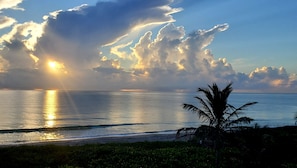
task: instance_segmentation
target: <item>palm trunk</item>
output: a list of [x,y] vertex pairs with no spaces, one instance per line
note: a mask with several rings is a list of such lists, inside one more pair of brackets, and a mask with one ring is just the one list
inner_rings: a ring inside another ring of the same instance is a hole
[[218,148],[216,151],[216,168],[219,168],[220,162],[220,152]]
[[216,159],[216,168],[219,168],[220,164],[220,149],[221,147],[220,142],[221,144],[220,139],[220,130],[218,126],[217,126],[215,130],[215,145],[214,143],[215,147],[214,145],[215,149],[215,151],[216,155],[215,153]]

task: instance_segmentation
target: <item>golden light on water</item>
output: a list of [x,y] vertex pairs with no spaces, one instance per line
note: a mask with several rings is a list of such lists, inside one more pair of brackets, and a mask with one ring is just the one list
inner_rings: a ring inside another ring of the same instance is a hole
[[[44,127],[47,128],[54,128],[56,127],[56,123],[58,107],[58,91],[54,90],[47,90],[46,92],[45,90],[44,104],[43,117],[45,122],[44,123]],[[42,136],[40,136],[40,140],[49,140],[60,139],[64,137],[57,132],[55,131],[50,131],[48,132],[42,133]]]
[[40,140],[53,140],[61,138],[63,138],[63,136],[62,136],[57,133],[44,133],[43,136],[40,137]]
[[45,127],[50,128],[54,127],[55,125],[55,120],[57,117],[56,115],[58,103],[57,92],[56,90],[47,90],[45,94],[44,114],[45,126]]

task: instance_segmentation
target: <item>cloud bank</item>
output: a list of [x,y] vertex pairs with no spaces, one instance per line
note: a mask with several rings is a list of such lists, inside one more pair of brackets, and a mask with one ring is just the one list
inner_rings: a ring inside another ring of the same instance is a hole
[[[174,26],[173,14],[182,10],[170,6],[171,0],[146,1],[138,0],[122,0],[120,1],[107,1],[99,2],[94,6],[83,5],[66,11],[56,11],[44,17],[44,22],[40,24],[29,22],[14,25],[11,32],[1,37],[0,64],[0,88],[17,89],[64,89],[97,90],[141,89],[150,90],[192,90],[213,82],[224,84],[228,82],[234,82],[234,87],[239,90],[245,91],[291,92],[296,90],[297,82],[297,75],[287,73],[284,67],[261,67],[254,70],[249,74],[238,73],[225,58],[215,57],[207,47],[212,43],[216,34],[228,30],[229,24],[219,24],[207,30],[198,30],[187,34],[183,26]],[[150,31],[143,34],[132,42],[125,43],[120,40],[130,36],[136,31],[152,25],[164,25],[156,34]],[[3,22],[0,17],[0,26],[7,22],[5,28],[17,22],[7,17],[3,17]],[[14,7],[21,1],[15,1]]]

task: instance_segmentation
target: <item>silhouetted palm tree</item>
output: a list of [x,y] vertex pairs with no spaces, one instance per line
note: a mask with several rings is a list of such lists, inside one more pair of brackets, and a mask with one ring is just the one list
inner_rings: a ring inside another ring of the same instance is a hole
[[246,117],[239,117],[243,110],[244,110],[249,106],[256,104],[258,102],[250,102],[245,104],[238,108],[235,107],[228,103],[228,98],[233,89],[232,88],[232,83],[228,84],[223,90],[220,90],[215,82],[212,86],[208,85],[208,88],[199,88],[197,92],[202,92],[206,98],[204,98],[197,96],[195,97],[198,101],[201,107],[197,107],[191,104],[183,104],[183,108],[187,110],[192,111],[198,114],[199,118],[200,118],[209,123],[209,126],[214,127],[218,131],[222,131],[234,125],[239,124],[249,124],[253,119]]
[[245,104],[238,108],[233,106],[228,103],[228,98],[233,89],[232,88],[232,83],[228,84],[223,90],[220,90],[215,82],[212,86],[208,85],[208,88],[198,88],[198,92],[202,92],[205,97],[201,97],[197,96],[195,97],[200,105],[200,107],[190,104],[183,104],[183,108],[187,110],[192,111],[198,114],[199,118],[200,118],[209,123],[211,134],[214,139],[214,147],[216,151],[216,157],[217,167],[219,164],[219,151],[223,142],[222,137],[222,133],[228,128],[234,125],[239,124],[249,124],[253,119],[246,117],[238,117],[246,107],[256,104],[258,102],[250,102]]

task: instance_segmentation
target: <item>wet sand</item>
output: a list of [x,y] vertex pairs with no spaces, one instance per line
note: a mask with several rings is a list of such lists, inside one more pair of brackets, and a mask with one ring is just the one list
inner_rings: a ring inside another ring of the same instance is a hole
[[144,142],[164,141],[176,141],[176,135],[174,134],[146,134],[142,135],[138,135],[120,136],[100,137],[92,138],[81,139],[61,140],[55,140],[39,142],[27,143],[21,143],[5,145],[0,145],[0,147],[9,146],[31,145],[52,145],[71,146],[76,146],[90,144],[95,144],[114,143],[125,143]]

